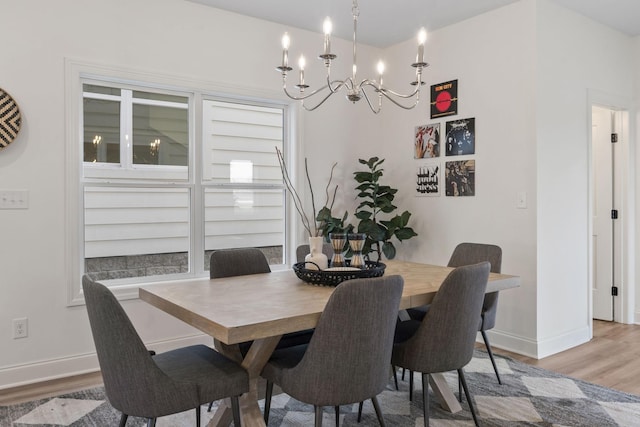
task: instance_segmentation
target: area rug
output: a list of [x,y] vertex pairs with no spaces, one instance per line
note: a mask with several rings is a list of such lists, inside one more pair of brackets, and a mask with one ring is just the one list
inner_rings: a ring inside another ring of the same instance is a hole
[[[476,351],[473,360],[465,369],[467,380],[477,408],[481,425],[503,427],[519,426],[576,427],[640,426],[640,396],[631,395],[527,365],[508,358],[497,356],[497,362],[504,385],[498,384],[486,352]],[[110,406],[101,387],[12,406],[0,407],[0,427],[59,426],[118,426],[120,414]],[[405,426],[418,427],[423,425],[420,375],[416,375],[413,402],[409,402],[408,381],[399,380],[399,390],[390,382],[385,391],[378,397],[387,426]],[[269,427],[313,426],[313,407],[295,400],[284,393],[273,397]],[[464,410],[453,415],[441,409],[432,394],[430,401],[430,425],[434,427],[474,426],[466,400],[462,404]],[[371,402],[364,404],[363,420],[357,423],[357,404],[340,407],[341,426],[379,426]],[[158,419],[157,427],[191,427],[195,425],[195,410]],[[325,408],[323,425],[330,426],[336,425],[334,408]],[[445,375],[450,387],[457,392],[457,377],[454,373]],[[144,426],[144,420],[131,417],[126,426]],[[213,416],[202,407],[204,426]]]

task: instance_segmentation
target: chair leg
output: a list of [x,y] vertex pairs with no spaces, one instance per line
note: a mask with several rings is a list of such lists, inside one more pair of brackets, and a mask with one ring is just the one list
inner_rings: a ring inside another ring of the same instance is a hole
[[392,372],[394,380],[396,390],[399,390],[398,384],[397,369],[396,367],[392,365]]
[[156,418],[149,418],[147,422],[147,427],[155,427],[156,425]]
[[322,407],[320,406],[315,406],[314,404],[315,417],[315,421],[314,426],[317,427],[322,427],[323,416],[322,413]]
[[481,333],[492,364],[498,381],[501,386],[502,384],[501,379],[499,374],[495,360],[493,354],[490,343],[487,336],[486,332],[482,329]]
[[123,413],[121,416],[119,427],[125,427],[126,423],[127,423],[128,415]]
[[233,418],[234,426],[241,427],[240,407],[239,406],[239,398],[238,396],[234,396],[230,399],[231,401]]
[[466,398],[468,402],[473,419],[476,427],[480,427],[478,421],[473,402],[470,395],[464,374],[463,369],[461,368],[459,369],[458,370],[458,374],[464,390]]
[[458,378],[458,399],[461,404],[462,401],[462,385],[461,380],[459,375]]
[[336,427],[339,427],[339,423],[340,421],[339,417],[340,413],[340,408],[339,406],[335,406],[335,415]]
[[402,375],[401,378],[403,382],[405,379],[405,373],[406,369],[404,367],[402,371]]
[[423,407],[424,427],[429,427],[429,374],[423,372],[422,376],[423,388]]
[[201,427],[201,415],[200,406],[199,406],[195,408],[196,414],[196,427]]
[[270,407],[273,391],[273,382],[267,381],[266,386],[265,399],[264,414],[264,418],[265,424],[269,425],[268,424],[268,421],[269,417]]
[[207,411],[210,412],[211,412],[212,408],[213,402],[210,402],[208,406],[208,407]]
[[363,407],[363,402],[362,400],[359,404],[358,411],[358,416],[357,421],[358,423],[361,422],[362,413]]
[[372,402],[380,425],[381,427],[385,427],[385,425],[381,410],[376,396],[373,396],[371,399]]
[[[413,373],[414,375],[414,372],[410,370],[409,373],[409,395],[410,401],[412,401],[413,395],[414,378]],[[423,387],[424,389],[424,384]]]

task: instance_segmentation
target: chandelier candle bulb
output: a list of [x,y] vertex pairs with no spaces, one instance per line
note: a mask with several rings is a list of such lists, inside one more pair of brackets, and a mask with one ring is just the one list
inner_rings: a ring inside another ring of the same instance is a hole
[[288,34],[289,33],[285,33],[282,38],[283,56],[282,63],[282,67],[284,68],[288,67],[288,51],[290,44],[290,38]]
[[418,48],[417,63],[420,64],[424,62],[424,45],[426,41],[427,35],[426,31],[423,27],[419,32],[418,37]]
[[331,50],[330,43],[330,37],[332,30],[332,23],[329,17],[327,17],[324,22],[323,25],[323,29],[325,37],[324,38],[324,55],[329,55]]
[[379,80],[378,89],[380,90],[382,89],[383,81],[383,76],[385,68],[385,65],[383,61],[381,60],[380,60],[377,65],[377,69],[379,76]]
[[299,85],[302,89],[302,86],[304,86],[304,70],[306,63],[304,56],[302,56],[299,58],[299,62],[300,76],[300,81]]

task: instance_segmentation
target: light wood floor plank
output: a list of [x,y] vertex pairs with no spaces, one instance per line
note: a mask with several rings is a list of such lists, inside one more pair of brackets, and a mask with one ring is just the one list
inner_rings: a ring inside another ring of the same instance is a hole
[[594,338],[589,342],[557,354],[539,360],[495,348],[495,353],[509,356],[516,360],[545,369],[625,392],[640,395],[640,338],[640,325],[628,325],[594,320]]

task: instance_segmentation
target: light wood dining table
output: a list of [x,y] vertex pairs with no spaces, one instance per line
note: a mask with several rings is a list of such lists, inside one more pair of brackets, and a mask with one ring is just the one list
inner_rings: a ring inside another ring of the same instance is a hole
[[[212,336],[217,350],[241,364],[249,372],[251,390],[240,398],[241,415],[244,426],[265,426],[258,402],[258,379],[261,371],[276,347],[282,335],[315,327],[334,287],[311,285],[300,280],[291,269],[268,273],[217,279],[192,279],[140,287],[139,295],[142,300]],[[399,310],[415,307],[430,303],[445,278],[453,268],[401,261],[387,260],[385,275],[400,274],[404,279],[404,288]],[[461,407],[442,375],[431,375],[431,385],[442,407],[452,412],[460,411]],[[519,277],[510,275],[490,273],[487,292],[501,291],[519,286]],[[232,420],[230,403],[228,399],[220,404],[209,426],[229,426]],[[248,341],[253,341],[247,354],[243,357],[237,344]]]

